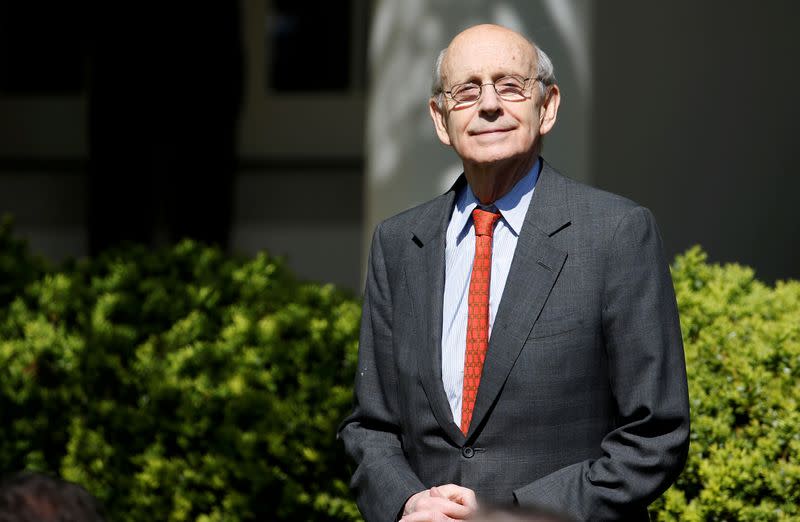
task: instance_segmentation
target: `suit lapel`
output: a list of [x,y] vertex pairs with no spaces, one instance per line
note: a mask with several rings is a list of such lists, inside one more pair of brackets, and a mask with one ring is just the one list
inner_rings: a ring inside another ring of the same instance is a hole
[[566,196],[566,183],[564,178],[553,170],[546,162],[543,167],[520,233],[501,301],[493,324],[491,337],[467,439],[468,441],[483,421],[501,390],[565,262],[567,254],[555,246],[551,236],[570,224],[570,214]]
[[463,174],[449,191],[435,200],[415,227],[411,239],[409,260],[405,264],[406,278],[413,305],[421,342],[417,349],[418,369],[422,384],[432,408],[435,417],[442,428],[456,444],[462,445],[465,437],[453,420],[452,415],[442,381],[441,364],[441,349],[445,263],[445,249],[446,231],[452,211],[456,194],[465,183]]

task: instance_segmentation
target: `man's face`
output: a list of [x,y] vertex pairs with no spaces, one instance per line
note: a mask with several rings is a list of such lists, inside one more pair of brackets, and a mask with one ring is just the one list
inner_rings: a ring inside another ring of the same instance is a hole
[[[443,111],[439,112],[432,103],[431,111],[439,138],[444,144],[452,146],[466,164],[486,165],[512,158],[526,156],[531,154],[541,134],[547,132],[552,125],[544,126],[545,111],[541,104],[540,88],[533,79],[527,83],[526,93],[530,95],[522,101],[508,101],[499,97],[491,85],[484,85],[479,100],[471,105],[458,104],[445,96]],[[495,81],[504,76],[512,75],[522,78],[535,76],[536,65],[534,51],[526,40],[512,31],[490,26],[479,26],[466,31],[455,38],[449,47],[442,69],[445,90],[450,90],[454,85],[470,82],[485,84]]]

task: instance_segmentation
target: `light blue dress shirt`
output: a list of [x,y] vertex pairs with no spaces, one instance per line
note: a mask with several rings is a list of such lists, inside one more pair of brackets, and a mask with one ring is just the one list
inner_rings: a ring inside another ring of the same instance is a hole
[[[468,295],[475,248],[475,235],[471,212],[480,204],[469,185],[465,185],[457,198],[447,230],[445,256],[445,283],[443,307],[442,350],[442,380],[455,423],[460,426],[468,308]],[[481,204],[481,208],[496,209],[502,214],[495,227],[493,235],[489,311],[489,335],[501,299],[521,228],[531,200],[543,161],[539,158],[531,170],[505,195],[487,207]]]

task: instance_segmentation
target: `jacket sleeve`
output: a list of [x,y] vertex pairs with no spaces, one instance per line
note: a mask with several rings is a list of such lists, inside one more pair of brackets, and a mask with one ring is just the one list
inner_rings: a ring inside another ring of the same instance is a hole
[[609,379],[616,404],[617,416],[616,428],[605,436],[601,443],[602,457],[572,464],[513,491],[519,504],[551,508],[580,520],[619,520],[641,511],[674,481],[684,466],[689,445],[689,408],[684,355],[673,285],[654,218],[647,208],[633,207],[621,218],[612,237],[606,261],[602,316],[602,326],[609,367]]
[[355,461],[356,468],[351,481],[359,509],[367,521],[395,521],[409,496],[426,488],[411,468],[403,452],[397,415],[397,379],[392,351],[392,315],[391,292],[381,240],[381,225],[375,231],[371,247],[361,323],[358,367],[355,380],[355,405],[353,413],[344,420],[339,429],[339,435],[349,456]]

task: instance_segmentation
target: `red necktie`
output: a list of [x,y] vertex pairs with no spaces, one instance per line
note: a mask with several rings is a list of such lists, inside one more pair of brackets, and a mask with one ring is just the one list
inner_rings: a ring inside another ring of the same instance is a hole
[[489,295],[491,271],[492,243],[493,228],[500,217],[499,213],[487,211],[477,208],[472,213],[476,235],[475,242],[475,252],[468,297],[468,315],[462,398],[461,430],[466,436],[470,424],[488,345],[489,333]]

